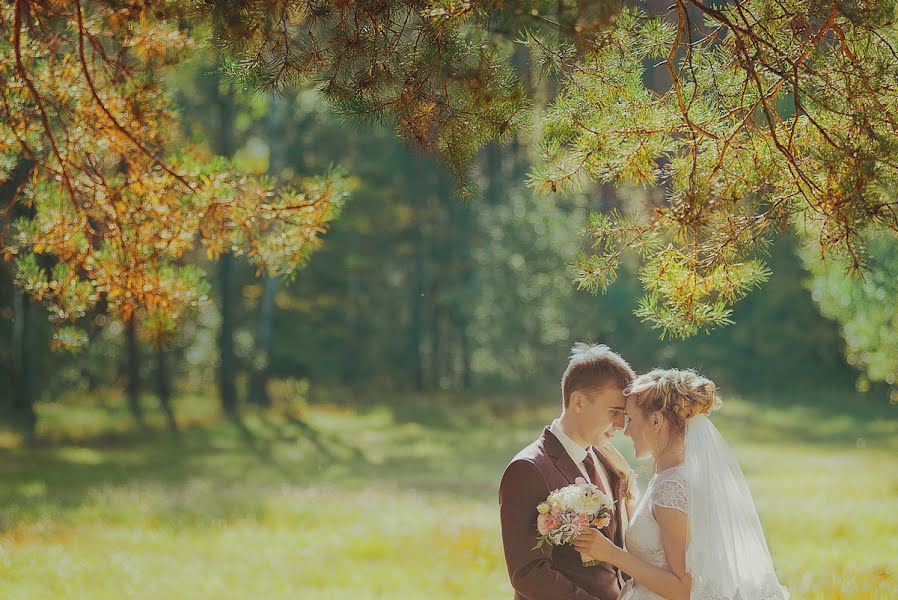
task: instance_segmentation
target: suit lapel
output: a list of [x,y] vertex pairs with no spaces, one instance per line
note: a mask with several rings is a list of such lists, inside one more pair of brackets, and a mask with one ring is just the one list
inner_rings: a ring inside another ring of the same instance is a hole
[[583,478],[583,474],[573,461],[559,440],[547,427],[543,432],[544,447],[558,469],[562,473],[569,484],[574,484],[577,478]]

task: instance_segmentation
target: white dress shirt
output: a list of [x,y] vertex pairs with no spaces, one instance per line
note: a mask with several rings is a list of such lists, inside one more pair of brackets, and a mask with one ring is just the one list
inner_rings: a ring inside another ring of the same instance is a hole
[[611,488],[603,463],[599,461],[592,448],[585,448],[581,446],[571,438],[562,430],[558,419],[555,419],[550,426],[549,431],[557,437],[575,464],[579,469],[587,482],[592,482],[582,461],[586,458],[587,454],[591,455],[602,484],[605,490],[609,495],[613,495],[614,491]]

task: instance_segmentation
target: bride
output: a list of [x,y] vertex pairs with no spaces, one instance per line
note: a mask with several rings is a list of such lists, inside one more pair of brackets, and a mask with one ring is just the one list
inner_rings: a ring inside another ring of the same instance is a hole
[[654,474],[625,534],[625,550],[617,547],[597,531],[590,530],[574,542],[578,551],[614,565],[631,577],[622,590],[619,600],[786,600],[789,596],[787,590],[779,585],[753,500],[742,472],[732,452],[707,415],[720,404],[714,383],[690,370],[656,370],[635,378],[627,390],[626,414],[628,422],[624,433],[633,440],[637,458],[653,457]]

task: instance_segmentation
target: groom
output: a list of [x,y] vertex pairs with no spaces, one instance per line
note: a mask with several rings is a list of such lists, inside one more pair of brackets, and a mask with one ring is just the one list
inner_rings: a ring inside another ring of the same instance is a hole
[[627,504],[636,485],[631,468],[610,443],[611,436],[624,427],[625,388],[635,377],[633,370],[621,357],[606,346],[577,343],[573,348],[570,360],[562,379],[563,408],[560,417],[551,423],[537,440],[519,452],[505,470],[499,489],[500,515],[505,558],[516,600],[617,600],[621,587],[621,574],[609,564],[603,563],[590,567],[583,567],[580,556],[572,546],[553,546],[546,544],[535,550],[537,538],[537,505],[545,500],[550,492],[574,483],[578,477],[590,481],[614,498],[615,508],[612,520],[601,532],[619,546],[623,546],[623,530],[626,525]]

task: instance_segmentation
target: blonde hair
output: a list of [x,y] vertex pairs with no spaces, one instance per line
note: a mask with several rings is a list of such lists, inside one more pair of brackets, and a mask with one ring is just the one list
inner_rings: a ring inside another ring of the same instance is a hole
[[621,390],[627,388],[637,375],[625,360],[606,345],[577,342],[572,348],[569,362],[562,377],[561,384],[564,408],[568,406],[573,392],[590,389],[601,389],[610,385],[618,386]]
[[700,375],[693,370],[669,369],[655,369],[635,378],[625,391],[626,396],[635,396],[635,403],[647,414],[654,412],[661,412],[677,430],[684,430],[687,419],[700,414],[707,415],[720,406],[721,401],[717,393],[717,388],[713,381]]

